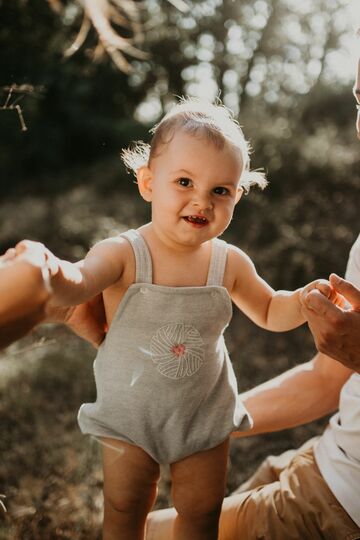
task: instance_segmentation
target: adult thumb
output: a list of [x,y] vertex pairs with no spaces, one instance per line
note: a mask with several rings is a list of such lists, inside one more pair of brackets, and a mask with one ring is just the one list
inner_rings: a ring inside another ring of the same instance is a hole
[[353,309],[360,311],[360,290],[348,281],[340,277],[336,274],[331,274],[329,278],[331,284],[334,289],[339,293],[345,297],[347,301],[351,304]]

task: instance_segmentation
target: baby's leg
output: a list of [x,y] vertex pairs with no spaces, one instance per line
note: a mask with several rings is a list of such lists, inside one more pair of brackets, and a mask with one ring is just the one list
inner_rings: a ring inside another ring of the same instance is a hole
[[218,536],[218,523],[225,490],[229,440],[227,440],[220,445],[212,449],[195,454],[171,465],[173,502],[178,514],[174,522],[173,533],[173,539],[180,540],[216,540]]
[[146,518],[154,503],[157,491],[157,483],[159,476],[159,466],[145,451],[138,447],[118,440],[102,438],[104,482],[104,513],[103,540],[143,540]]

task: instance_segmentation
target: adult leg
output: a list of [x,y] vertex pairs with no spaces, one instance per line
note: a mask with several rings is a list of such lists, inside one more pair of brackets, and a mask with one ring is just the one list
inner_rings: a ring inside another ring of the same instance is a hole
[[146,531],[145,540],[168,540],[172,538],[172,534],[174,526],[175,519],[177,518],[177,514],[176,509],[172,507],[151,512],[148,516],[146,524]]
[[[223,501],[219,526],[219,540],[321,540],[360,540],[360,529],[341,506],[328,487],[317,466],[313,454],[312,448],[296,452],[293,458],[278,475],[278,480],[243,493],[232,495]],[[175,509],[167,509],[151,513],[149,517],[146,540],[167,540],[171,537],[170,532],[176,518]]]
[[250,478],[241,484],[233,493],[234,494],[252,490],[260,486],[274,482],[279,480],[279,477],[282,471],[286,468],[297,453],[304,451],[312,447],[319,437],[315,437],[305,442],[300,448],[288,450],[279,455],[270,455],[266,457]]
[[220,522],[220,533],[219,540],[232,540],[239,538],[246,540],[352,540],[360,538],[360,529],[341,506],[328,487],[316,464],[312,448],[295,453],[293,458],[279,474],[279,479],[269,484],[263,485],[246,492],[233,495],[225,500],[223,505]]
[[143,540],[146,517],[152,507],[156,497],[159,474],[159,466],[145,451],[138,447],[118,440],[103,438],[102,443],[104,481],[104,513],[103,540]]
[[178,540],[218,540],[218,523],[226,485],[226,473],[229,441],[227,440],[220,445],[209,450],[197,453],[171,465],[172,485],[172,495],[177,515],[174,521],[172,538]]

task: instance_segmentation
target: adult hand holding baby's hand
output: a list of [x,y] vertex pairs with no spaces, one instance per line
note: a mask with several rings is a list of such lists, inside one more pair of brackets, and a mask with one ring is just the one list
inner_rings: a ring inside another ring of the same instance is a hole
[[307,300],[309,295],[314,294],[321,294],[332,303],[344,309],[347,305],[345,298],[338,293],[333,287],[329,281],[324,279],[319,279],[314,281],[303,287],[300,293],[300,301],[302,306],[306,305]]
[[1,299],[0,310],[0,348],[7,345],[27,332],[44,318],[46,305],[51,295],[51,290],[49,284],[49,275],[57,270],[53,260],[49,264],[49,257],[44,246],[36,242],[26,241],[21,242],[14,248],[9,249],[0,259],[0,295]]
[[11,248],[5,253],[4,258],[5,262],[11,260],[23,260],[28,262],[34,266],[42,269],[43,276],[47,284],[48,284],[50,277],[57,274],[59,267],[58,260],[49,249],[39,242],[28,240],[22,240],[13,248]]
[[308,322],[309,327],[313,335],[317,349],[321,352],[339,361],[350,368],[360,372],[360,290],[349,282],[333,274],[330,277],[330,285],[341,300],[341,305],[331,302],[315,288],[307,293],[303,300],[302,312]]
[[59,261],[42,243],[28,240],[23,240],[0,257],[0,295],[1,299],[0,312],[0,347],[6,346],[29,331],[32,327],[41,322],[53,322],[66,324],[77,334],[91,343],[96,347],[103,341],[107,329],[102,294],[98,295],[81,305],[64,307],[55,307],[50,305],[51,292],[50,279],[59,272]]

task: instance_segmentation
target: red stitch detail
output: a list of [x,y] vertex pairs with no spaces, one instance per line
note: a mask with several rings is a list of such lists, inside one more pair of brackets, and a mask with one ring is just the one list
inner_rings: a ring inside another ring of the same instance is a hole
[[177,356],[179,358],[184,355],[186,348],[184,344],[177,344],[172,347],[171,352]]

